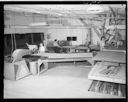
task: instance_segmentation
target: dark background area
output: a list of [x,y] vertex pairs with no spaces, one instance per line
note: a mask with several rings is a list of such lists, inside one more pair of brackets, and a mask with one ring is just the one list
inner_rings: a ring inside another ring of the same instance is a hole
[[[5,34],[4,37],[4,55],[12,54],[11,53],[11,51],[15,49],[13,48],[12,47],[12,38],[13,40],[15,35],[16,43],[16,48],[18,49],[19,48],[23,48],[27,49],[26,43],[30,44],[33,44],[40,45],[38,44],[42,42],[41,39],[41,34],[44,34],[42,33],[26,33],[24,34],[16,34],[14,35],[13,33],[13,37],[11,34]],[[32,39],[31,36],[33,36],[33,43],[32,43]]]

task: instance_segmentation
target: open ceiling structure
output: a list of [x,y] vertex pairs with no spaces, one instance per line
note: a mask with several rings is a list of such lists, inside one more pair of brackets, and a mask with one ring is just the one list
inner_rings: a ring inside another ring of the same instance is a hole
[[[49,23],[52,20],[64,20],[65,23],[65,19],[71,19],[88,20],[104,20],[104,19],[109,17],[108,14],[109,14],[113,11],[118,11],[118,15],[119,13],[124,19],[125,15],[125,11],[126,9],[125,5],[120,4],[116,5],[113,4],[113,5],[94,4],[90,4],[86,5],[88,4],[72,5],[74,4],[70,5],[71,4],[63,5],[61,4],[55,5],[56,4],[52,5],[48,5],[44,4],[40,5],[24,5],[26,4],[22,5],[18,5],[19,4],[15,5],[5,5],[4,8],[5,13],[9,11],[10,12],[24,13],[25,15],[30,14],[36,14],[37,16],[40,15],[43,17],[47,18],[47,22],[49,19]],[[42,24],[40,23],[42,22],[37,22],[37,24],[34,25],[38,25],[39,24],[42,25],[45,24],[43,21]],[[29,24],[33,26],[34,24]]]

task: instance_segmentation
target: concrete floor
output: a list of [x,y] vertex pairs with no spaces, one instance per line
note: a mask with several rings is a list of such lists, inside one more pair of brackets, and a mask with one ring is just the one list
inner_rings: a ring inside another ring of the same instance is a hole
[[24,78],[17,81],[4,80],[4,96],[5,100],[7,98],[120,98],[122,97],[111,95],[98,93],[96,92],[88,92],[88,88],[89,88],[92,81],[87,79],[88,74],[91,69],[91,67],[87,67],[85,63],[75,63],[77,64],[69,63],[59,63],[57,64],[50,64],[49,66],[49,70],[45,72],[40,74],[39,76],[35,75],[30,75]]

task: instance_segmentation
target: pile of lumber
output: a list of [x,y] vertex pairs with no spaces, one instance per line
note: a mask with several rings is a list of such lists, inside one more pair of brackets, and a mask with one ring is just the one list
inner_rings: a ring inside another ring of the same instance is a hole
[[115,83],[102,81],[93,80],[91,84],[89,89],[88,90],[88,91],[97,92],[105,94],[118,95],[116,96],[126,97],[126,85],[124,84]]

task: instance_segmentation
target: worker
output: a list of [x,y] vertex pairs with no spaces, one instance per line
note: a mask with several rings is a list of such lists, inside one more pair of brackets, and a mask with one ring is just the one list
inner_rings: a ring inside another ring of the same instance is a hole
[[105,46],[105,38],[103,37],[101,37],[100,46],[101,50],[103,50]]
[[44,45],[42,44],[44,43],[40,43],[39,49],[38,53],[44,53],[46,49]]
[[57,47],[59,47],[59,45],[57,39],[55,39],[53,45]]
[[60,53],[61,49],[61,48],[58,43],[57,39],[55,39],[53,44],[55,53]]

